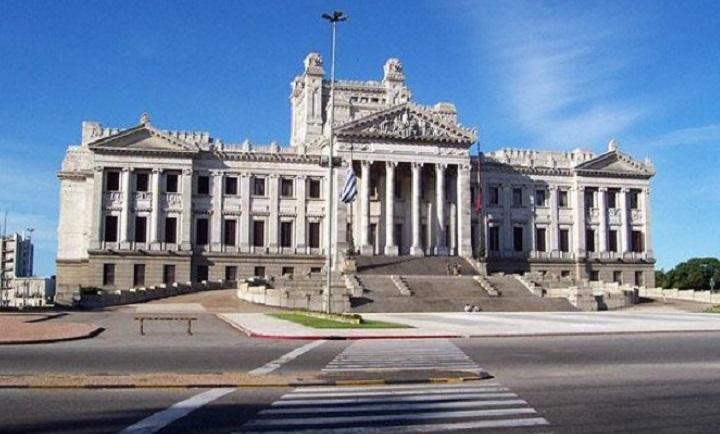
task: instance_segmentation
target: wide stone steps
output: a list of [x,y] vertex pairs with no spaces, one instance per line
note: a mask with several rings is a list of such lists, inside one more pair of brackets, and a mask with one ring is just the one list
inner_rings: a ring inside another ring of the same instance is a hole
[[461,257],[449,256],[435,256],[425,257],[403,256],[361,256],[357,257],[358,274],[367,275],[401,275],[405,276],[418,275],[448,276],[448,268],[453,272],[459,264],[460,270],[462,275],[474,275],[478,273],[467,260]]

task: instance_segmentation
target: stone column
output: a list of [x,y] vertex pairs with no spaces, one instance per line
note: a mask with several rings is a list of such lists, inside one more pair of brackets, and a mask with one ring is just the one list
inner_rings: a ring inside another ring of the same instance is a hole
[[618,237],[619,237],[619,249],[621,258],[627,251],[628,253],[630,247],[629,240],[629,226],[628,199],[627,194],[629,190],[626,188],[620,188],[620,225]]
[[277,174],[272,174],[267,177],[269,184],[269,198],[270,206],[269,204],[268,231],[268,243],[269,251],[273,253],[278,252],[279,248],[278,249],[279,244],[278,240],[279,234],[279,178]]
[[369,238],[370,227],[369,226],[370,196],[370,169],[372,162],[368,161],[361,161],[361,191],[360,204],[361,210],[360,215],[361,237],[360,251],[361,255],[373,255],[373,247],[370,243]]
[[[122,179],[122,190],[121,194],[122,200],[122,210],[120,218],[120,235],[119,239],[120,243],[127,243],[130,241],[134,241],[134,237],[130,235],[131,194],[130,196],[131,188],[131,180],[132,170],[129,168],[123,168],[121,173]],[[126,248],[130,246],[121,246],[121,248]]]
[[421,192],[421,170],[424,163],[411,162],[412,182],[412,196],[411,200],[412,214],[412,243],[411,245],[410,254],[414,256],[423,256],[423,252],[421,240],[420,202]]
[[472,232],[471,228],[472,222],[472,201],[475,199],[470,197],[470,164],[458,164],[457,187],[457,230],[456,232],[458,249],[456,254],[464,257],[472,257]]
[[102,230],[103,226],[102,221],[105,204],[104,203],[104,169],[100,166],[95,166],[93,174],[93,202],[91,228],[91,237],[90,248],[100,248],[103,237]]
[[296,253],[303,254],[307,253],[306,230],[306,197],[307,177],[304,175],[299,175],[295,178],[296,186],[296,206],[295,235],[295,243]]
[[443,163],[435,163],[436,177],[436,219],[437,225],[435,254],[441,256],[448,256],[447,241],[447,236],[445,226],[445,170],[447,165]]
[[449,229],[447,236],[449,246],[448,253],[450,255],[456,255],[457,253],[457,207],[455,203],[449,203],[448,219],[448,223]]
[[433,204],[431,200],[426,203],[427,207],[426,212],[426,233],[421,235],[425,238],[426,245],[424,251],[426,255],[432,255],[434,250],[433,233]]
[[223,231],[222,225],[223,221],[222,217],[223,195],[223,183],[224,177],[222,171],[214,171],[212,174],[212,184],[213,188],[212,197],[212,210],[213,210],[211,226],[211,251],[222,251],[224,239],[222,235]]
[[385,255],[397,256],[399,252],[399,248],[396,244],[394,229],[394,207],[395,197],[394,193],[395,181],[395,169],[398,163],[396,162],[388,161],[386,164],[385,195],[385,238],[386,242],[385,247]]
[[501,197],[503,209],[503,224],[501,232],[499,236],[500,240],[500,249],[507,256],[511,255],[514,249],[513,242],[512,208],[512,186],[508,184],[503,184],[502,189],[502,195]]
[[654,257],[652,240],[651,233],[651,206],[650,187],[647,187],[642,190],[642,194],[643,214],[644,218],[643,231],[645,240],[645,249],[646,255],[648,259]]
[[608,226],[607,203],[607,187],[601,187],[598,189],[599,223],[599,235],[598,240],[599,244],[596,250],[599,252],[607,252],[608,248],[608,244],[607,240],[608,236]]
[[[192,201],[193,169],[183,169],[182,174],[182,227],[180,239],[183,251],[191,249],[192,243],[192,227],[193,223],[192,206]],[[160,213],[158,211],[158,219]]]
[[574,226],[575,230],[574,245],[574,251],[577,259],[585,258],[586,254],[585,231],[586,230],[585,215],[584,192],[584,186],[576,186],[574,190],[575,194],[574,213]]
[[[152,170],[151,180],[152,200],[152,205],[150,223],[150,240],[152,244],[156,244],[160,242],[159,224],[160,220],[160,200],[162,193],[160,186],[161,185],[160,178],[162,175],[162,169],[156,168]],[[187,215],[183,213],[182,221],[184,227]],[[181,237],[180,240],[183,242],[187,241]]]
[[548,186],[549,194],[550,218],[549,235],[550,239],[549,248],[550,252],[559,252],[559,215],[558,192],[558,188],[555,186]]
[[251,210],[250,187],[250,174],[246,173],[242,173],[239,178],[240,188],[241,211],[239,228],[240,238],[240,251],[247,253],[250,249],[250,228]]

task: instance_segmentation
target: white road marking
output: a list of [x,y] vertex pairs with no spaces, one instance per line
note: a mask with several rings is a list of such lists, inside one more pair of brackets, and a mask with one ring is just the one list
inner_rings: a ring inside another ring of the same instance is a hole
[[152,415],[124,429],[120,434],[150,434],[158,431],[177,420],[187,415],[195,410],[236,390],[235,388],[215,388],[199,394],[173,405],[167,409]]
[[429,340],[401,340],[359,341],[352,344],[339,354],[322,370],[326,372],[333,373],[368,371],[367,372],[409,370],[440,370],[469,371],[478,374],[482,369],[475,362],[449,340],[445,339],[433,339]]
[[[413,410],[417,411],[439,409],[475,407],[483,407],[525,405],[525,401],[517,399],[511,400],[476,400],[445,402],[409,402],[405,403],[394,401],[390,403],[385,402],[370,404],[353,406],[351,410],[353,413],[362,412],[375,412],[379,410],[386,411],[404,411]],[[258,413],[262,415],[314,413],[339,413],[348,412],[348,406],[334,406],[324,405],[317,407],[291,408],[272,408],[263,410]]]
[[[333,399],[295,399],[284,401],[278,401],[272,404],[274,406],[291,406],[295,405],[299,406],[316,404],[317,405],[350,404],[356,404],[380,402],[412,402],[433,401],[454,399],[458,399],[457,395],[448,394],[446,395],[406,396],[398,396],[394,395],[390,396],[355,398]],[[479,393],[475,394],[468,394],[462,395],[462,399],[484,399],[515,398],[518,396],[514,393]]]
[[[515,428],[548,425],[548,421],[540,417],[534,418],[522,418],[478,421],[432,424],[392,427],[368,427],[336,428],[322,429],[314,428],[308,429],[292,430],[291,432],[297,434],[390,434],[435,432],[445,431],[454,432],[460,430],[474,430],[486,428]],[[290,431],[284,430],[265,430],[261,431],[256,431],[265,434],[286,434]],[[248,433],[253,431],[242,431],[241,433]]]
[[268,408],[262,410],[251,420],[242,426],[241,432],[331,434],[389,433],[478,431],[484,428],[509,428],[547,425],[549,421],[537,415],[537,411],[514,393],[494,382],[488,384],[476,382],[456,385],[384,385],[361,387],[300,387],[283,396]]
[[284,364],[313,349],[327,341],[325,340],[317,340],[295,349],[273,361],[269,362],[262,366],[253,370],[249,371],[249,375],[260,375],[267,374],[279,368]]
[[384,415],[368,415],[325,417],[313,417],[274,419],[256,419],[247,423],[245,426],[250,427],[255,427],[270,426],[279,424],[292,426],[311,425],[319,424],[323,423],[328,424],[362,423],[373,422],[400,421],[407,422],[421,420],[449,418],[458,418],[479,417],[536,414],[535,409],[525,407],[523,408],[497,409],[487,410],[461,411],[441,411],[429,413],[398,414]]

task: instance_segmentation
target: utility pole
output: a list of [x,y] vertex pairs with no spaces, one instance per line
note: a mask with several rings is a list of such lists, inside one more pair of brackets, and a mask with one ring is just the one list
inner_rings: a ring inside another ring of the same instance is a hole
[[328,167],[328,195],[326,199],[327,207],[327,242],[326,289],[327,301],[326,312],[331,314],[332,292],[332,274],[333,260],[332,243],[333,227],[332,223],[334,214],[333,172],[334,172],[333,162],[334,128],[334,100],[335,66],[336,34],[336,26],[338,22],[346,21],[347,17],[342,11],[335,11],[331,14],[323,14],[322,17],[331,23],[332,31],[331,54],[330,106],[329,121]]

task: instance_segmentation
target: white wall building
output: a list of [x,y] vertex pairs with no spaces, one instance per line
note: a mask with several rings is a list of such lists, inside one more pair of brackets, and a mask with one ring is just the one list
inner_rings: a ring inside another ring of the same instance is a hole
[[[321,271],[325,261],[325,225],[334,218],[333,246],[340,264],[348,246],[355,246],[362,255],[458,255],[486,262],[488,271],[532,269],[592,278],[609,264],[631,273],[641,272],[650,280],[653,260],[650,247],[649,184],[652,168],[612,149],[598,157],[587,152],[547,153],[532,151],[498,151],[476,159],[468,154],[477,132],[460,125],[454,105],[442,102],[430,107],[413,103],[399,60],[388,59],[381,81],[337,81],[335,110],[336,162],[335,192],[340,191],[350,164],[358,177],[359,197],[349,206],[337,201],[334,210],[326,209],[327,172],[322,163],[328,136],[329,86],[319,54],[312,53],[305,58],[304,70],[291,84],[292,128],[290,146],[225,143],[207,133],[159,130],[145,114],[136,126],[126,129],[106,128],[95,122],[83,122],[81,144],[69,148],[59,174],[61,189],[57,267],[59,300],[67,300],[81,286],[118,289],[167,283]],[[585,235],[595,229],[598,240],[589,255]],[[545,206],[535,206],[533,201],[543,185],[547,190]],[[568,203],[559,204],[553,189],[568,189]],[[485,204],[476,213],[473,198],[482,187]],[[569,227],[573,233],[572,248],[558,238]],[[585,194],[598,189],[592,207],[586,207]],[[535,228],[545,230],[545,245],[535,241]],[[641,247],[631,243],[637,229],[643,232]],[[617,237],[617,251],[610,251],[610,231]],[[618,189],[613,208],[604,202]],[[520,247],[511,243],[518,235],[524,241]],[[522,202],[513,202],[518,186]],[[525,228],[520,236],[514,228]]]

